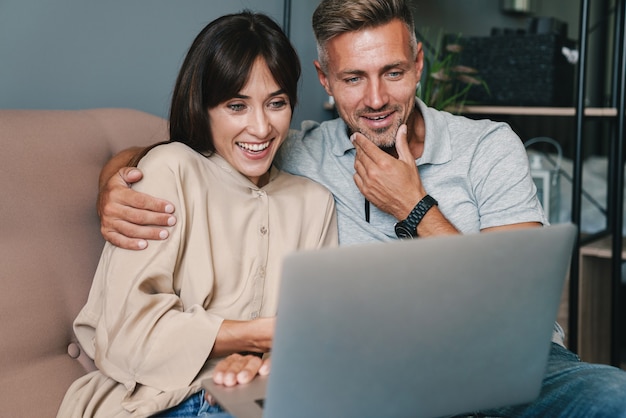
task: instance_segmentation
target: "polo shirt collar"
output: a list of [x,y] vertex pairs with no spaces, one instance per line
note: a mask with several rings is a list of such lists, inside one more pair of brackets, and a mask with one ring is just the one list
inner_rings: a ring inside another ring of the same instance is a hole
[[331,145],[331,150],[334,155],[338,156],[342,156],[351,150],[356,149],[350,140],[348,133],[348,127],[340,117],[329,122],[325,127],[329,130],[328,134],[328,138],[332,138]]
[[443,164],[449,162],[452,157],[451,135],[448,128],[449,118],[449,114],[429,107],[423,102],[416,97],[416,105],[421,113],[424,121],[425,129],[425,138],[424,149],[421,157],[416,160],[416,165],[431,164]]

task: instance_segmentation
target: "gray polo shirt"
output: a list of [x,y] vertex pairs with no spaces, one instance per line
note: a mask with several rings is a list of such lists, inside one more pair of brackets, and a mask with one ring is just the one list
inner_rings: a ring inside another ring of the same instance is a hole
[[[475,233],[484,228],[522,222],[539,222],[547,224],[529,169],[528,159],[522,142],[507,124],[485,120],[474,120],[429,108],[417,99],[417,104],[424,118],[426,132],[424,154],[416,161],[425,190],[436,199],[443,214],[461,233]],[[340,118],[320,123],[305,120],[300,131],[293,131],[280,150],[275,162],[285,171],[310,178],[327,187],[334,195],[338,214],[339,240],[341,245],[396,239],[394,225],[398,220],[370,205],[370,223],[366,221],[365,200],[353,181],[355,149],[348,137],[346,125]]]

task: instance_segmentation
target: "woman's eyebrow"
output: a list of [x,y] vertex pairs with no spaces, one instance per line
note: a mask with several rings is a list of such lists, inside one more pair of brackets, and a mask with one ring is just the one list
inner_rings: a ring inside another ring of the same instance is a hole
[[[283,89],[279,89],[278,91],[272,92],[267,95],[267,98],[273,97],[281,94],[285,94],[285,90]],[[234,98],[245,99],[249,99],[252,97],[248,96],[239,93],[235,95]]]

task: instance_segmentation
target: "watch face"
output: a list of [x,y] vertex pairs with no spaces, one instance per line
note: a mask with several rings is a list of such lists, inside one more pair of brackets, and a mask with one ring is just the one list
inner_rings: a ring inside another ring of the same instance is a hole
[[401,222],[400,222],[395,225],[395,232],[398,238],[403,239],[410,239],[414,237],[415,235],[412,231]]

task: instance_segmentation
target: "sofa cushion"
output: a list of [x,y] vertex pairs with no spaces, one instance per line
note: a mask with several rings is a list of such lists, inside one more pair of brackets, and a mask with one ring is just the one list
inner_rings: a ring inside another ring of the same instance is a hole
[[93,109],[78,111],[0,110],[0,195],[0,279],[2,283],[0,306],[0,416],[54,416],[68,385],[87,370],[85,366],[68,354],[68,346],[73,340],[72,322],[86,299],[103,244],[95,207],[99,172],[104,163],[116,152],[131,145],[147,145],[167,138],[167,124],[163,119],[138,111],[126,109]]

